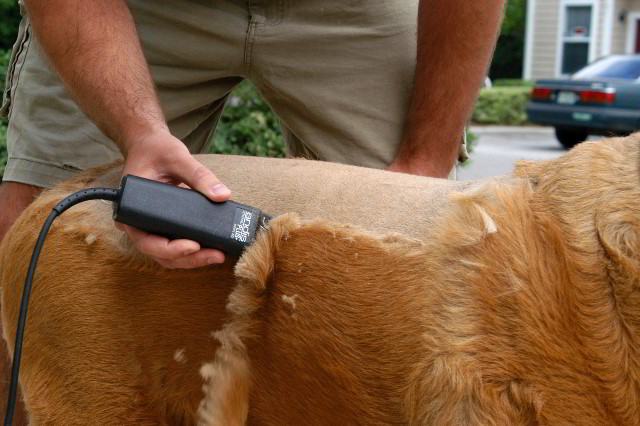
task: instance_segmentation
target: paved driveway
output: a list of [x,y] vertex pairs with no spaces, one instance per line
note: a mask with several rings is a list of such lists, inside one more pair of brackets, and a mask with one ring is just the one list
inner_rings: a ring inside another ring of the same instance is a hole
[[470,164],[458,167],[458,180],[474,179],[511,173],[514,161],[523,160],[545,160],[554,158],[566,152],[556,139],[553,133],[553,128],[541,127],[526,127],[484,126],[482,127],[472,127],[471,131],[478,136],[474,150],[471,155]]

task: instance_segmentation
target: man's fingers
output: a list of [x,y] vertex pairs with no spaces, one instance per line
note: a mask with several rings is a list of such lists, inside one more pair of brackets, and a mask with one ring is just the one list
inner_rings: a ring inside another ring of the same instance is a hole
[[224,254],[218,250],[210,249],[201,249],[199,244],[193,241],[184,239],[170,240],[161,236],[153,235],[127,225],[122,225],[139,251],[150,256],[158,263],[162,266],[168,268],[185,268],[183,269],[195,268],[224,262]]
[[180,176],[189,187],[203,194],[214,201],[225,201],[229,199],[231,195],[231,191],[208,169],[189,154],[184,159],[182,164],[175,164],[180,169],[174,171],[175,176]]
[[140,252],[155,258],[159,258],[167,260],[175,259],[189,255],[200,250],[200,246],[197,242],[185,239],[169,240],[167,238],[145,232],[130,226],[125,226],[126,231]]
[[171,260],[154,258],[160,265],[166,268],[173,269],[179,268],[180,269],[189,269],[201,267],[213,264],[218,264],[224,262],[224,254],[219,251],[211,249],[202,249],[197,252],[187,256]]

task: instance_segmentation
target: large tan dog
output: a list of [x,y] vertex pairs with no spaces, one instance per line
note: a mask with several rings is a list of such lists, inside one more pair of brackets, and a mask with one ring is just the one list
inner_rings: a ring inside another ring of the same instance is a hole
[[[119,425],[192,424],[225,425],[400,424],[639,425],[640,417],[640,134],[626,138],[582,144],[558,160],[520,165],[516,176],[472,184],[454,183],[316,162],[205,156],[205,160],[234,191],[235,198],[273,213],[298,212],[277,217],[238,262],[191,271],[165,270],[135,252],[110,220],[110,204],[96,201],[77,206],[55,221],[38,264],[25,339],[20,381],[33,424],[82,424]],[[104,171],[99,179],[87,174],[42,195],[18,220],[0,247],[5,337],[12,349],[21,290],[34,241],[53,204],[72,191],[91,185],[117,185],[118,170]],[[356,226],[349,228],[315,216]]]

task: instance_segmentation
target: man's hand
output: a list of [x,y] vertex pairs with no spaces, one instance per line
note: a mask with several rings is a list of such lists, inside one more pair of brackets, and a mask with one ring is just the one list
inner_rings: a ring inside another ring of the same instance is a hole
[[420,0],[418,17],[417,60],[414,89],[404,140],[389,170],[442,178],[446,178],[456,162],[464,128],[469,117],[477,94],[485,77],[496,40],[505,0],[470,1],[466,0]]
[[[224,201],[230,197],[230,191],[207,169],[191,156],[184,144],[170,134],[163,112],[155,92],[152,79],[140,45],[133,19],[124,0],[87,1],[83,0],[27,0],[33,29],[41,45],[78,104],[103,132],[117,144],[125,157],[125,173],[161,181],[189,186],[215,201]],[[141,252],[148,254],[163,266],[171,268],[191,268],[224,261],[223,253],[215,250],[201,249],[197,242],[186,240],[172,240],[145,233],[131,227],[123,226]]]
[[[131,145],[127,153],[123,174],[130,174],[173,184],[187,186],[198,191],[214,201],[224,201],[230,198],[231,193],[229,189],[217,179],[215,175],[192,156],[184,144],[166,131],[158,134],[149,135]],[[201,249],[197,242],[185,239],[169,240],[163,237],[147,233],[129,226],[118,224],[119,228],[127,232],[139,251],[150,256],[161,265],[168,268],[195,268],[224,261],[224,254],[218,250],[208,249]]]

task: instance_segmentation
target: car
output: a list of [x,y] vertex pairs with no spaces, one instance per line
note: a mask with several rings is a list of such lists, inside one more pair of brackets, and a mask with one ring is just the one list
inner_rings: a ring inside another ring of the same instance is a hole
[[622,135],[631,133],[640,127],[640,55],[611,55],[598,60],[586,66],[566,79],[548,79],[536,81],[526,111],[530,122],[554,127],[556,138],[567,149],[587,139],[588,135]]

